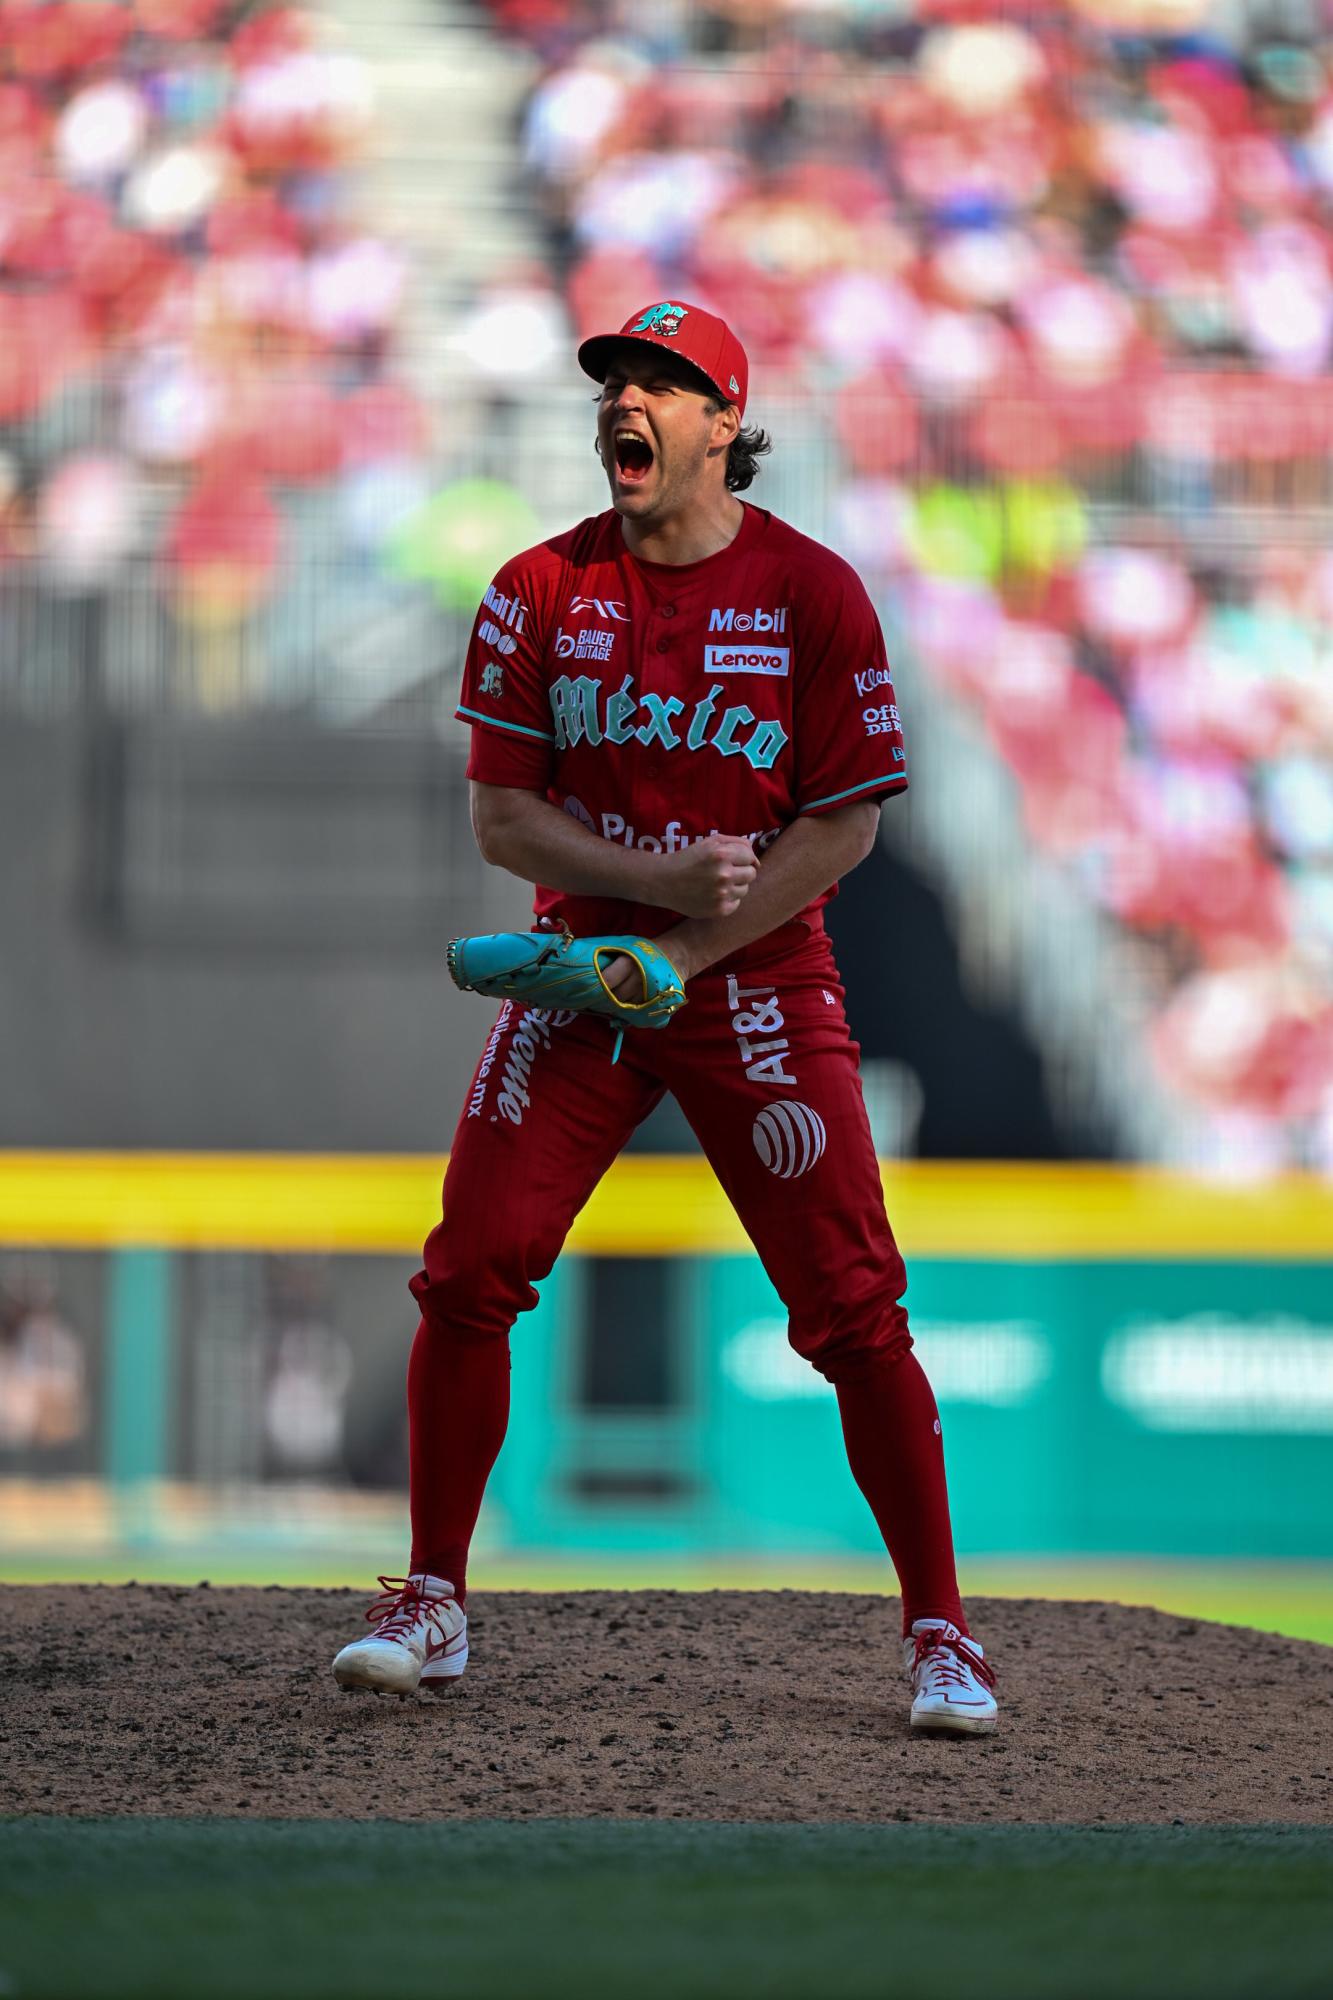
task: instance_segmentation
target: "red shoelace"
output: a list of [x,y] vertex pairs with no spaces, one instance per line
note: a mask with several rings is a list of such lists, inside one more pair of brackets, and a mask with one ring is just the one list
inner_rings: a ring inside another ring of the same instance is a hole
[[951,1640],[938,1630],[929,1630],[916,1634],[912,1675],[930,1654],[930,1672],[935,1682],[966,1688],[969,1672],[987,1688],[994,1688],[996,1678],[994,1670],[963,1636]]
[[448,1600],[425,1596],[412,1578],[395,1579],[381,1575],[377,1579],[383,1591],[364,1614],[367,1621],[376,1624],[378,1634],[394,1638],[412,1627],[422,1615],[432,1622],[437,1622],[437,1614]]

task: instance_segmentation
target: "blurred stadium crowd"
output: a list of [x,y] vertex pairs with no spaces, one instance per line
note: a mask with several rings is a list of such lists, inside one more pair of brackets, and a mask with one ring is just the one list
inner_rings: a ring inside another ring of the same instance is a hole
[[[474,302],[454,337],[494,396],[554,368],[569,336],[614,324],[643,300],[683,295],[724,312],[747,343],[764,408],[812,411],[827,446],[827,533],[860,567],[903,646],[1012,773],[1029,835],[1133,941],[1154,999],[1149,1035],[1164,1076],[1230,1135],[1232,1155],[1255,1168],[1333,1164],[1333,29],[1315,0],[1265,10],[1165,0],[998,10],[962,4],[784,6],[780,0],[491,0],[490,18],[538,63],[519,143],[549,262],[512,273]],[[432,449],[426,412],[392,366],[406,274],[396,247],[347,220],[346,186],[369,112],[364,76],[292,9],[208,0],[6,0],[0,20],[0,564],[39,558],[51,583],[88,587],[142,540],[144,509],[175,610],[202,625],[244,617],[274,584],[290,494],[328,488],[349,550],[382,552]]]
[[419,460],[426,444],[426,413],[386,366],[405,282],[402,257],[392,245],[348,221],[344,177],[363,137],[372,105],[361,65],[319,42],[312,17],[293,9],[210,0],[6,0],[0,15],[0,567],[35,558],[52,589],[93,590],[147,540],[161,562],[161,584],[180,616],[207,627],[241,618],[266,599],[283,560],[283,515],[273,489],[338,488],[348,543],[383,533],[385,468]]
[[1333,1163],[1333,558],[1328,537],[1333,404],[1333,44],[1316,9],[1247,16],[1183,4],[1161,9],[918,7],[619,6],[495,0],[495,15],[545,60],[524,129],[571,315],[583,335],[645,298],[684,295],[718,307],[743,333],[764,391],[819,399],[841,458],[832,534],[894,609],[907,645],[967,705],[1020,786],[1030,837],[1071,867],[1091,899],[1152,946],[1155,1053],[1173,1083],[1213,1111],[1249,1164]]

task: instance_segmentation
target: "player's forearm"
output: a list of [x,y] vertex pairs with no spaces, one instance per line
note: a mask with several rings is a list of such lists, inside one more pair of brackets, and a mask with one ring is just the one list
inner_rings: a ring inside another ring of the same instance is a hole
[[540,795],[474,784],[471,789],[473,827],[483,858],[526,881],[568,894],[611,898],[673,908],[659,854],[624,847],[604,839]]
[[799,818],[788,826],[764,854],[757,877],[737,911],[726,917],[684,920],[657,940],[686,979],[783,925],[866,857],[875,840],[879,818],[878,804],[853,804],[826,815]]

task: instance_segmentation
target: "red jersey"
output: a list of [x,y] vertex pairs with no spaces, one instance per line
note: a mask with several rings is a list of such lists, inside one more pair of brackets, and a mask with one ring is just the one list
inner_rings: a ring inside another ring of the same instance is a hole
[[[906,789],[905,752],[880,623],[861,581],[845,560],[761,509],[747,505],[739,534],[726,549],[692,564],[666,565],[643,561],[626,548],[618,515],[611,509],[507,562],[485,594],[468,653],[457,716],[473,727],[468,776],[486,784],[537,791],[603,838],[654,852],[670,851],[715,832],[745,836],[761,851],[795,818]],[[576,934],[631,933],[654,936],[680,920],[679,913],[617,900],[572,895],[538,886],[534,914],[565,919]],[[822,928],[819,897],[800,916],[812,929]]]

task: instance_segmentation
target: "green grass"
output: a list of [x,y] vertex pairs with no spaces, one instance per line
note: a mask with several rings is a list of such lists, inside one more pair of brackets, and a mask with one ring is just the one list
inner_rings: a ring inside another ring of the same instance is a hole
[[583,1822],[386,1823],[0,1820],[0,1991],[9,1996],[134,1996],[134,2000],[417,1994],[477,1997],[541,1994],[543,2000],[733,2000],[733,1996],[835,2000],[957,1990],[990,2000],[1114,2000],[1159,1994],[1175,2000],[1290,2000],[1329,1992],[1328,1913],[1333,1906],[1333,1834],[1317,1829],[823,1827]]

